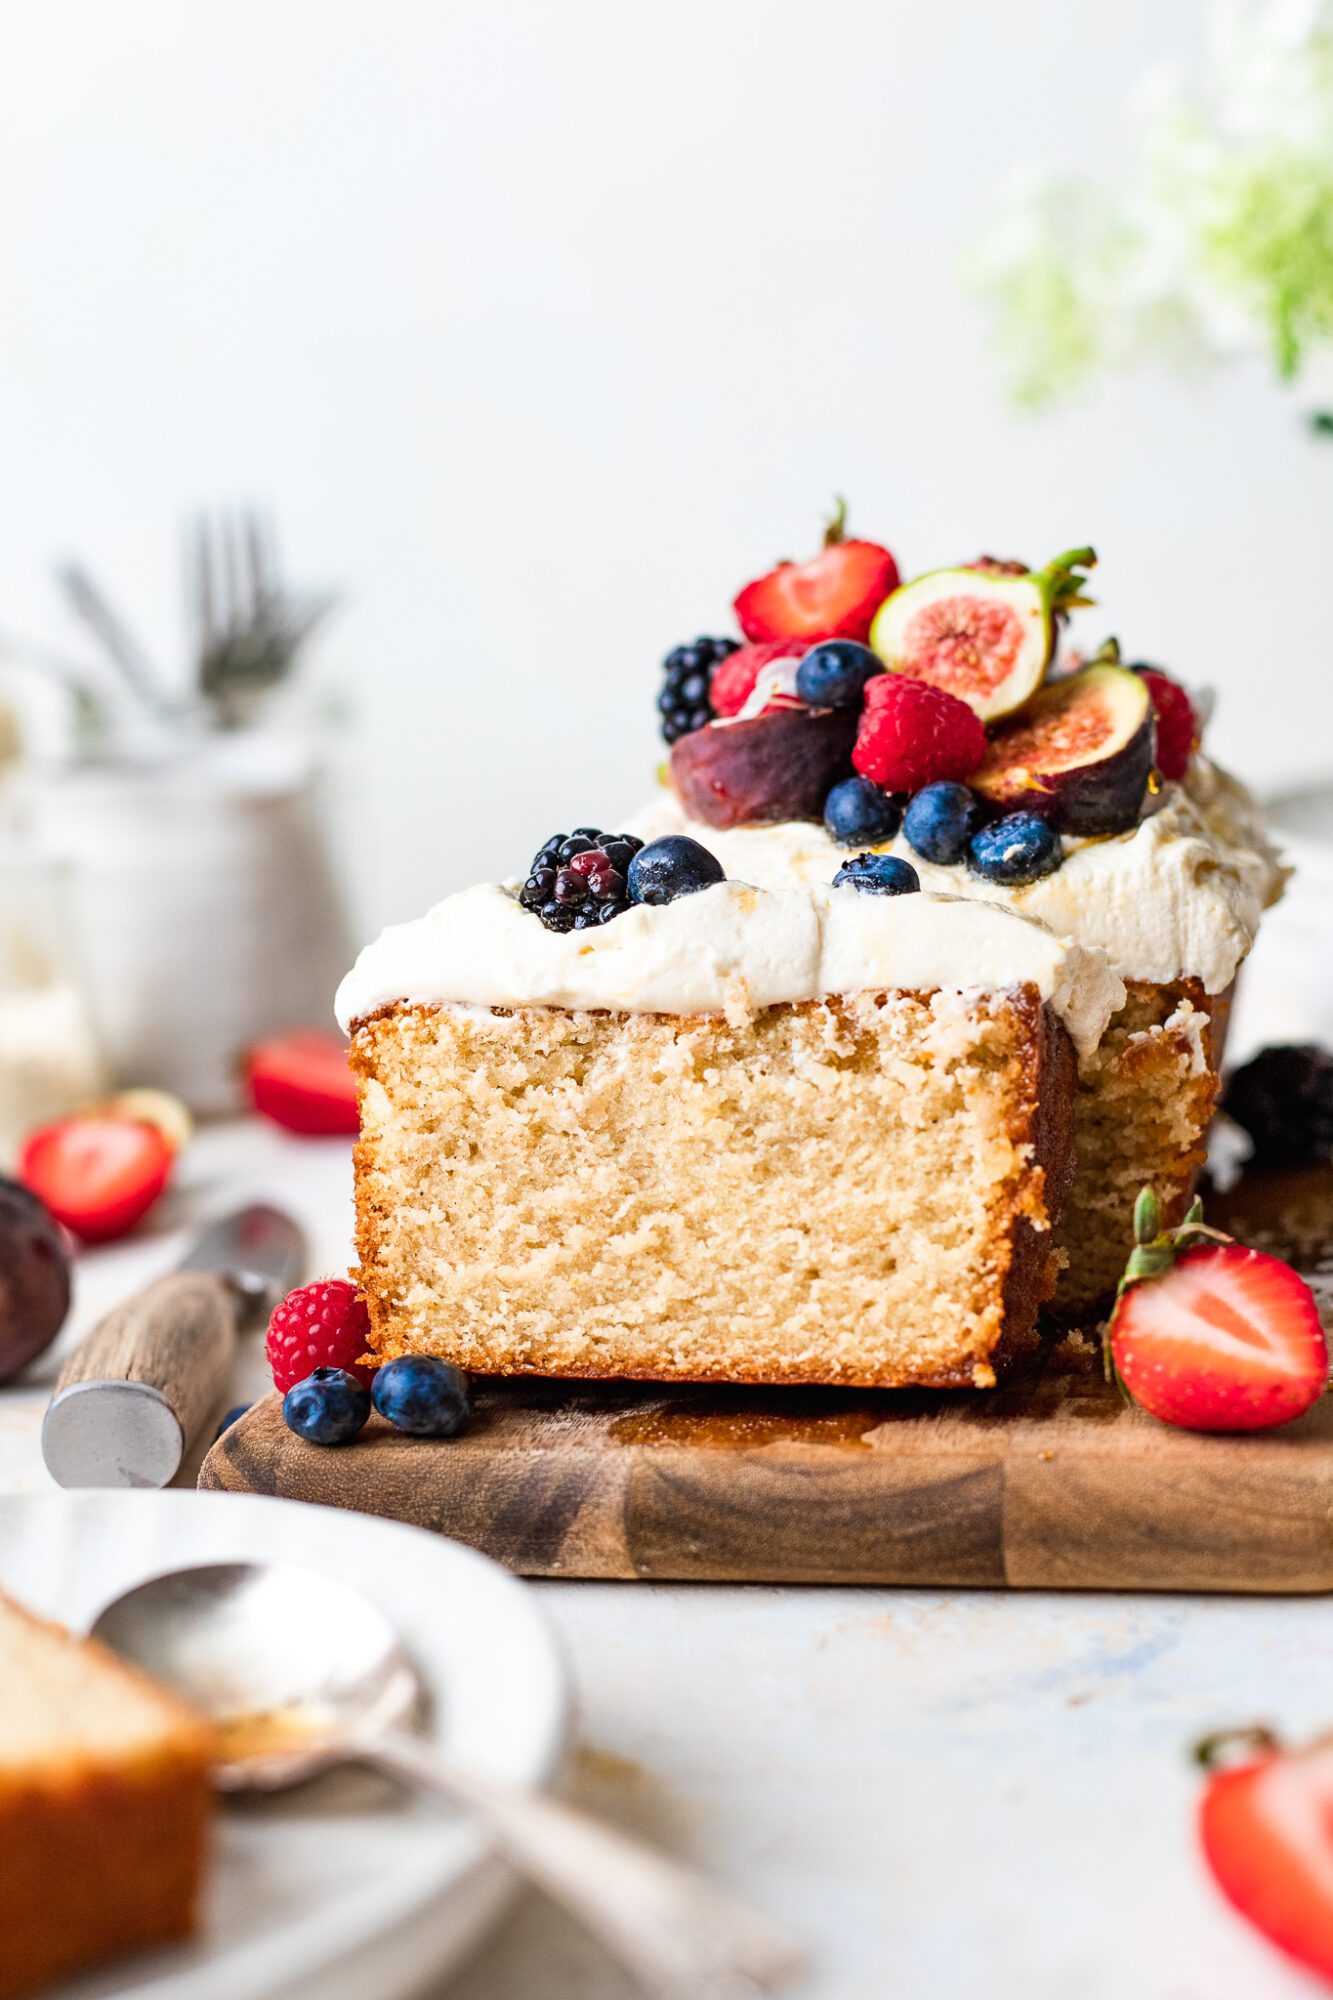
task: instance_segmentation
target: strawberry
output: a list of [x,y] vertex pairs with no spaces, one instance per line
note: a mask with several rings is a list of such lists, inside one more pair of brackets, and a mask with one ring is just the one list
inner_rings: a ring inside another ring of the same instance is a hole
[[256,1110],[288,1130],[305,1135],[355,1134],[359,1127],[357,1088],[347,1063],[346,1044],[339,1037],[316,1029],[285,1032],[253,1047],[245,1059],[244,1070],[251,1102]]
[[1156,765],[1163,779],[1176,783],[1184,778],[1191,756],[1201,740],[1201,725],[1190,696],[1178,682],[1154,667],[1140,665],[1133,669],[1147,685],[1156,719]]
[[291,1292],[272,1312],[266,1339],[266,1354],[277,1390],[284,1394],[320,1366],[344,1370],[368,1388],[376,1368],[360,1361],[369,1343],[370,1327],[366,1304],[354,1285],[345,1280],[315,1281]]
[[810,647],[804,638],[779,640],[768,643],[743,645],[723,660],[715,670],[710,690],[710,697],[716,716],[730,719],[740,713],[753,692],[760,672],[765,666],[783,659],[801,657]]
[[957,696],[923,681],[888,672],[872,679],[866,687],[862,717],[852,755],[854,770],[889,792],[912,792],[939,780],[963,781],[981,765],[987,746],[985,728],[971,707]]
[[876,610],[898,585],[900,575],[893,555],[882,546],[861,540],[845,540],[846,505],[841,501],[826,528],[822,553],[804,563],[782,562],[762,577],[746,585],[735,599],[734,610],[745,638],[757,642],[799,638],[809,644],[820,638],[843,637],[865,642]]
[[[1198,1827],[1205,1860],[1231,1905],[1296,1962],[1333,1981],[1333,1741],[1325,1739],[1300,1750],[1285,1751],[1268,1730],[1258,1729],[1212,1739],[1199,1749],[1200,1760],[1210,1766],[1210,1779],[1199,1806]],[[1218,1752],[1229,1744],[1243,1744],[1253,1753],[1225,1768],[1211,1768]]]
[[1309,1287],[1291,1268],[1270,1254],[1248,1249],[1203,1226],[1201,1204],[1196,1201],[1178,1230],[1163,1230],[1156,1198],[1145,1188],[1135,1205],[1135,1243],[1107,1332],[1108,1360],[1129,1396],[1162,1421],[1197,1431],[1253,1431],[1289,1422],[1311,1407],[1327,1386],[1329,1356],[1316,1304]]
[[94,1113],[56,1120],[30,1133],[20,1149],[18,1177],[76,1237],[87,1243],[109,1241],[124,1235],[149,1211],[167,1184],[176,1154],[158,1127],[140,1120]]

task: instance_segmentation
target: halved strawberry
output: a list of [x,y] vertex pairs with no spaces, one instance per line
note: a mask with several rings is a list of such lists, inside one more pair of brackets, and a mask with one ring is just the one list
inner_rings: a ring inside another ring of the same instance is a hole
[[139,1120],[95,1113],[59,1119],[30,1133],[20,1149],[18,1177],[72,1233],[86,1243],[109,1241],[126,1233],[149,1211],[167,1184],[176,1154],[158,1127]]
[[348,1067],[346,1043],[337,1035],[319,1030],[296,1030],[277,1035],[250,1049],[243,1066],[253,1108],[286,1129],[305,1135],[321,1136],[355,1134],[359,1128],[356,1082]]
[[761,670],[766,666],[783,659],[801,657],[809,648],[809,641],[801,638],[740,646],[716,667],[710,689],[710,698],[716,717],[728,718],[738,715],[752,695]]
[[1144,1189],[1135,1210],[1136,1243],[1108,1329],[1108,1352],[1121,1383],[1133,1399],[1162,1421],[1197,1431],[1253,1431],[1289,1422],[1311,1407],[1328,1386],[1328,1346],[1310,1287],[1291,1268],[1269,1254],[1247,1248],[1204,1228],[1198,1202],[1178,1230],[1162,1231],[1155,1199]]
[[[1199,1807],[1198,1827],[1205,1858],[1222,1891],[1237,1910],[1294,1960],[1333,1981],[1333,1742],[1325,1739],[1299,1751],[1284,1751],[1266,1730],[1238,1733],[1237,1741],[1248,1739],[1258,1753],[1230,1766],[1214,1770]],[[1221,1737],[1199,1751],[1206,1762],[1227,1739]]]
[[884,547],[865,541],[845,539],[846,504],[839,500],[835,514],[826,527],[823,551],[805,563],[781,562],[772,571],[744,587],[733,604],[743,634],[753,642],[800,639],[809,644],[820,638],[843,637],[866,641],[876,610],[899,585],[899,571],[893,555]]

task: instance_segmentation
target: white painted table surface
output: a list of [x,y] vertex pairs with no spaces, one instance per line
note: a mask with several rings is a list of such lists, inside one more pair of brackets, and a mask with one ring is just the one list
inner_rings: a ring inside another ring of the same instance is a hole
[[[1306,2000],[1319,1989],[1256,1940],[1214,1894],[1194,1854],[1189,1744],[1210,1727],[1264,1717],[1296,1736],[1333,1724],[1333,1608],[1321,1600],[550,1584],[535,1585],[573,1661],[580,1711],[572,1789],[587,1804],[700,1863],[801,1930],[815,1953],[807,2000]],[[347,1269],[350,1216],[349,1148],[239,1123],[200,1134],[175,1193],[137,1239],[84,1258],[70,1327],[36,1379],[0,1394],[0,1489],[42,1489],[39,1422],[60,1351],[106,1306],[175,1260],[187,1229],[244,1198],[272,1197],[297,1212],[310,1233],[312,1272]],[[625,2000],[627,1983],[557,1914],[530,1898],[452,1991],[462,2000]],[[257,1341],[251,1341],[238,1390],[263,1385]]]

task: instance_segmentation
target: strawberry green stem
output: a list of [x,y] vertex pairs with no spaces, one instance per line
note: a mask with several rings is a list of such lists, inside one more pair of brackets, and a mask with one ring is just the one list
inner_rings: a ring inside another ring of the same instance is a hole
[[1254,1724],[1211,1733],[1200,1740],[1193,1748],[1193,1760],[1206,1769],[1216,1768],[1221,1762],[1231,1760],[1235,1752],[1273,1756],[1282,1748],[1281,1740],[1273,1730],[1264,1724]]
[[[1117,1302],[1131,1285],[1161,1277],[1171,1270],[1177,1256],[1205,1241],[1228,1243],[1233,1238],[1204,1224],[1202,1202],[1196,1195],[1180,1224],[1171,1230],[1163,1227],[1160,1204],[1152,1187],[1144,1186],[1136,1199],[1133,1217],[1134,1245],[1117,1289]],[[1103,1356],[1106,1381],[1118,1381],[1110,1336],[1115,1311],[1107,1322],[1103,1340]]]
[[840,496],[835,496],[835,511],[825,524],[823,541],[825,549],[835,546],[844,541],[847,521],[847,502]]

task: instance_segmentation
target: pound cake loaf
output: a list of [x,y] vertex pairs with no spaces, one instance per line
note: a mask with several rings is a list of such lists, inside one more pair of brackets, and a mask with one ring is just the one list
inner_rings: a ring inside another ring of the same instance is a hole
[[1057,1234],[1062,1266],[1055,1304],[1072,1315],[1104,1301],[1125,1267],[1135,1194],[1153,1184],[1169,1224],[1182,1217],[1206,1154],[1232,983],[1286,877],[1250,795],[1201,753],[1203,706],[1161,668],[1125,664],[1113,640],[1090,660],[1059,656],[1066,614],[1086,596],[1092,550],[1076,550],[1039,570],[989,558],[897,585],[897,566],[875,544],[835,542],[810,564],[784,564],[740,593],[733,607],[745,639],[701,639],[668,655],[659,706],[670,753],[669,788],[631,825],[644,838],[686,832],[708,843],[729,872],[766,887],[829,881],[851,848],[866,847],[910,861],[926,890],[987,901],[1044,921],[1061,936],[1103,951],[1126,985],[1126,1001],[1080,1066],[1076,1100],[1076,1171]]
[[[766,889],[716,879],[658,901],[618,896],[619,869],[598,875],[589,848],[620,863],[634,845],[582,831],[566,843],[590,864],[583,904],[533,906],[563,871],[465,891],[368,947],[338,994],[361,1087],[362,1133],[356,1152],[357,1241],[376,1358],[432,1352],[478,1372],[705,1381],[987,1386],[1026,1340],[1055,1277],[1052,1227],[1072,1169],[1075,1060],[1095,1048],[1124,991],[1100,955],[1058,940],[1042,925],[977,903],[839,884]],[[693,841],[663,841],[632,856],[630,896],[665,850],[668,871],[702,852]]]
[[195,1928],[211,1812],[212,1734],[206,1725],[172,1696],[101,1647],[34,1617],[0,1592],[0,1972],[0,2000],[13,2000],[109,1958],[186,1938]]

